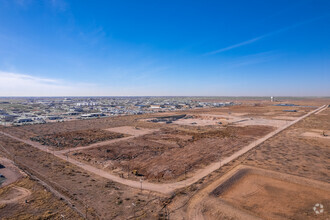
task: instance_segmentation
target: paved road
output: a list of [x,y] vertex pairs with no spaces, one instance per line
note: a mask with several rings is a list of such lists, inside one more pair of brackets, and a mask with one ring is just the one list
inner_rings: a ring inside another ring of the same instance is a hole
[[[247,152],[270,138],[289,127],[301,120],[316,112],[320,111],[328,106],[324,105],[317,109],[310,112],[304,115],[282,127],[281,127],[265,136],[254,142],[244,147],[230,156],[221,160],[221,166],[219,162],[213,163],[206,167],[200,170],[196,171],[193,176],[185,180],[177,182],[160,184],[150,183],[145,180],[142,184],[142,188],[146,190],[154,191],[165,194],[171,194],[174,190],[188,186],[194,183],[216,170]],[[71,158],[70,157],[69,162],[85,170],[93,173],[100,176],[119,183],[132,187],[137,188],[141,187],[140,181],[128,180],[109,173],[101,169],[99,169],[90,165],[82,163]],[[48,148],[38,143],[16,137],[7,133],[0,131],[0,133],[7,136],[30,145],[44,151],[51,153],[47,150]],[[56,157],[66,160],[66,156],[61,153],[61,151],[54,152]],[[120,139],[117,140],[120,141]]]

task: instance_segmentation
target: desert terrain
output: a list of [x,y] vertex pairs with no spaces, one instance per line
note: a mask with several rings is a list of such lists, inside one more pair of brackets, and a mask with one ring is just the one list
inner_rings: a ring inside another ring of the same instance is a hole
[[[189,219],[329,219],[328,209],[330,200],[329,191],[330,187],[329,170],[330,143],[325,133],[330,127],[330,109],[326,108],[307,117],[275,136],[262,143],[257,147],[251,150],[204,179],[204,183],[196,184],[188,189],[184,199],[173,200],[173,207],[183,204],[180,209],[174,211],[173,216],[184,219],[188,212]],[[249,172],[242,173],[236,172],[243,166],[248,166]],[[305,132],[313,132],[317,134],[305,136]],[[321,204],[323,208],[320,213]],[[315,211],[319,211],[318,215]]]
[[[14,162],[16,167],[23,173],[18,179],[0,188],[0,203],[6,204],[0,209],[0,217],[4,213],[3,218],[15,218],[15,214],[6,209],[7,201],[11,201],[11,195],[21,201],[34,196],[47,196],[35,194],[31,187],[32,182],[42,189],[46,183],[51,189],[46,190],[49,194],[45,203],[56,201],[61,205],[55,207],[66,207],[66,211],[53,208],[47,214],[41,206],[36,216],[51,215],[60,216],[62,212],[70,219],[80,218],[103,219],[166,219],[170,217],[176,219],[287,219],[313,219],[316,215],[313,209],[314,204],[320,203],[324,206],[323,211],[318,217],[325,219],[330,216],[327,210],[329,203],[329,150],[330,111],[325,100],[289,100],[296,106],[277,105],[278,103],[244,100],[241,104],[221,108],[195,109],[182,111],[84,120],[77,120],[58,123],[29,125],[17,127],[0,127],[0,151],[3,156]],[[250,171],[242,175],[228,187],[221,187],[241,169]],[[31,214],[26,207],[26,203],[18,203],[22,214],[27,216]]]

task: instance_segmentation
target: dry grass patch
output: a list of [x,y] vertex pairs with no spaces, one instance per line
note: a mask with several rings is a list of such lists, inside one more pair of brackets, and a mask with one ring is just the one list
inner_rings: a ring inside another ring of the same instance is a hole
[[122,134],[116,133],[103,130],[92,129],[90,130],[85,130],[66,132],[37,136],[30,138],[32,141],[36,141],[41,143],[41,144],[55,147],[59,149],[70,148],[72,148],[80,146],[85,146],[98,142],[124,137],[126,135]]

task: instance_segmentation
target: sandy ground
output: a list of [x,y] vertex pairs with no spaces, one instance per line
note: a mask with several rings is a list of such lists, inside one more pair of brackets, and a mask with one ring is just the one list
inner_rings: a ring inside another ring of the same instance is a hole
[[176,120],[172,123],[182,125],[198,126],[217,125],[222,124],[226,125],[227,124],[231,124],[237,126],[260,125],[268,126],[279,127],[283,126],[289,122],[297,119],[297,117],[277,116],[276,118],[270,119],[262,117],[257,117],[253,116],[249,117],[244,116],[249,114],[247,113],[239,113],[221,114],[207,114],[193,115],[193,118],[183,119]]
[[[156,218],[159,205],[164,197],[160,195],[155,196],[155,194],[148,191],[138,189],[130,188],[101,177],[96,174],[88,172],[68,162],[50,154],[8,137],[0,135],[0,144],[6,143],[6,149],[11,153],[16,155],[16,159],[22,167],[34,175],[36,175],[43,181],[62,194],[60,197],[54,196],[47,194],[47,198],[39,198],[28,204],[34,204],[32,209],[28,209],[27,205],[20,206],[20,212],[15,214],[10,207],[14,206],[11,204],[0,210],[0,220],[4,213],[8,213],[4,216],[16,216],[16,214],[24,214],[33,213],[37,210],[43,211],[45,207],[50,211],[49,215],[56,216],[61,213],[54,212],[56,204],[53,200],[63,203],[67,197],[72,205],[85,214],[86,209],[85,205],[88,205],[88,219],[131,219],[134,215],[151,219]],[[24,185],[19,181],[17,185],[31,190],[31,188]],[[68,211],[72,210],[68,204],[64,204]],[[27,218],[30,219],[36,219],[40,215],[36,215],[36,218]],[[38,201],[43,203],[37,206]],[[75,220],[80,218],[71,218]],[[34,185],[32,189],[34,193]],[[133,207],[132,203],[136,204]],[[46,217],[40,219],[47,219]]]
[[285,120],[290,120],[288,121],[294,120],[298,117],[286,116],[276,116],[272,118],[274,119]]
[[301,134],[302,136],[306,137],[319,138],[330,139],[330,130],[326,130],[312,129],[311,131],[305,132]]
[[[248,175],[222,196],[220,197],[236,206],[236,205],[252,212],[265,219],[286,219],[292,217],[302,210],[309,211],[316,203],[328,204],[330,200],[328,196],[330,192],[314,189],[310,187],[291,183],[257,175]],[[303,220],[303,215],[299,217]],[[311,212],[311,218],[314,218]],[[281,212],[281,216],[277,215]],[[307,219],[306,215],[305,219]]]
[[15,203],[21,201],[31,195],[31,191],[25,188],[16,186],[13,186],[8,192],[1,194],[0,195],[0,204],[4,204]]
[[[187,210],[188,219],[217,219],[221,218],[250,219],[314,219],[316,215],[313,210],[313,206],[317,203],[321,203],[328,208],[330,203],[329,188],[329,184],[304,178],[256,168],[239,165],[223,176],[212,183],[202,190],[197,193],[189,203]],[[320,216],[320,219],[326,219],[328,214]]]
[[122,126],[124,127],[112,128],[106,129],[106,130],[114,132],[126,134],[131,135],[131,136],[119,138],[111,140],[98,142],[87,146],[76,147],[74,148],[57,151],[58,154],[64,154],[69,153],[75,151],[84,150],[93,148],[97,148],[103,146],[109,145],[114,143],[131,139],[143,135],[157,131],[156,129],[152,129],[136,128],[128,126]]
[[221,120],[216,120],[204,119],[194,118],[190,118],[188,119],[180,119],[176,121],[172,122],[175,124],[181,125],[198,126],[217,125],[219,125],[219,123],[222,123]]
[[82,146],[86,146],[91,144],[103,141],[111,140],[124,137],[124,135],[122,134],[107,131],[98,129],[92,129],[88,130],[83,130],[67,132],[63,132],[54,134],[41,135],[35,136],[30,138],[30,140],[38,142],[44,145],[50,146],[57,149],[56,150],[60,149],[73,148]]
[[[274,130],[273,127],[257,126],[249,126],[251,127],[221,129],[201,130],[191,130],[165,129],[142,136],[93,149],[85,150],[69,154],[72,158],[104,170],[111,173],[124,176],[134,180],[134,175],[130,174],[132,170],[136,170],[142,175],[150,181],[164,182],[174,182],[189,176],[191,172],[220,159],[229,156],[246,145]],[[202,148],[200,146],[207,146]]]
[[27,176],[22,172],[14,165],[12,161],[6,158],[0,157],[0,164],[4,165],[6,167],[1,169],[0,170],[0,174],[4,175],[6,179],[2,184],[1,187],[8,185],[9,185],[14,182],[25,176]]
[[[5,147],[13,150],[27,166],[31,167],[39,171],[51,181],[66,188],[69,195],[78,202],[77,204],[87,198],[90,200],[89,204],[100,213],[105,214],[113,219],[118,219],[129,218],[133,216],[132,207],[133,198],[128,195],[135,195],[132,188],[110,181],[114,177],[109,177],[109,183],[104,188],[104,185],[108,179],[101,178],[96,169],[96,173],[90,172],[67,162],[65,157],[58,158],[49,160],[48,157],[52,158],[52,155],[23,144],[14,146],[14,142],[20,141],[22,143],[20,139],[13,139],[8,137],[1,136],[1,138],[11,144]],[[256,147],[249,150],[247,154],[244,153],[221,168],[227,170],[232,164],[236,164],[244,161],[256,166],[263,167],[269,169],[278,170],[296,175],[300,175],[324,181],[329,181],[327,167],[327,162],[329,158],[325,147],[328,147],[326,140],[319,138],[302,137],[299,133],[293,137],[289,128],[289,132],[285,131]],[[61,123],[32,126],[24,126],[19,128],[1,129],[6,131],[15,137],[22,137],[22,140],[26,140],[32,135],[77,130],[83,127],[104,129],[112,127],[120,127],[124,125],[137,126],[137,125],[149,128],[154,128],[168,126],[172,125],[160,125],[156,123],[138,122],[135,116],[133,117],[121,117],[114,119],[76,121]],[[267,119],[272,119],[279,116],[288,117],[298,117],[313,109],[311,108],[299,110],[299,112],[293,113],[282,112],[283,108],[277,107],[254,107],[241,107],[230,109],[232,113],[245,114],[249,108],[254,112],[244,116],[250,117],[264,115],[268,110],[272,112],[275,108],[274,114],[267,116]],[[328,116],[327,111],[322,111],[317,116],[325,116],[323,120],[324,124],[317,123],[314,117],[307,118],[307,128],[315,126],[321,129],[328,129],[327,124]],[[200,198],[201,196],[196,189],[196,185],[206,186],[213,182],[202,182],[210,180],[211,176],[217,174],[218,170],[205,176],[187,188],[193,192]],[[217,219],[223,214],[221,211],[212,215],[208,215],[207,206],[212,203],[220,200],[217,198],[213,197],[198,208],[193,210],[200,210],[200,213],[206,213],[210,219]],[[220,219],[239,219],[234,217],[237,213],[234,209],[231,214]],[[212,115],[216,111],[228,111],[229,108],[220,110],[211,108],[210,112]],[[154,202],[149,202],[145,195],[143,204],[151,205]],[[179,191],[176,197],[183,197],[186,191]],[[8,207],[7,211],[13,210],[20,212],[16,208]],[[136,203],[142,196],[137,196],[133,202]],[[140,181],[135,181],[133,187],[137,187]],[[172,219],[195,219],[193,218],[180,218],[172,217]],[[284,139],[277,140],[284,133],[285,135]],[[305,146],[306,140],[310,145],[307,149]],[[300,120],[293,128],[302,123]],[[125,196],[132,200],[126,201]],[[156,184],[162,186],[166,189],[166,185]],[[38,158],[38,160],[33,160],[33,158]],[[151,201],[154,196],[150,196]],[[143,190],[144,195],[147,191]],[[202,109],[203,112],[208,110]],[[190,193],[187,197],[191,197]],[[183,216],[187,216],[185,212]]]
[[304,176],[308,178],[316,179],[321,181],[330,182],[329,168],[330,142],[328,138],[313,137],[309,137],[302,135],[306,132],[310,132],[315,130],[330,130],[330,108],[329,108],[322,112],[326,115],[319,114],[315,114],[299,122],[286,131],[284,131],[279,135],[252,151],[244,163],[249,165],[261,167],[267,169],[275,170],[295,175]]
[[53,194],[49,192],[35,181],[28,178],[30,177],[26,177],[10,185],[8,185],[0,189],[0,219],[6,220],[13,219],[30,219],[34,220],[41,219],[83,219],[65,203],[54,196]]
[[[193,176],[189,178],[179,182],[164,184],[158,184],[150,183],[146,181],[143,184],[144,189],[158,192],[167,194],[171,194],[174,190],[188,186],[196,182],[200,179],[206,176],[215,170],[219,169],[219,162],[214,162],[201,170],[197,171]],[[222,166],[237,158],[265,141],[275,135],[292,125],[321,109],[325,107],[323,106],[293,121],[258,140],[244,147],[240,150],[236,152],[232,155],[222,160],[220,165]],[[108,179],[136,188],[141,188],[141,184],[140,181],[129,180],[118,177],[102,170],[94,167],[87,164],[84,164],[74,159],[70,159],[69,162],[87,171],[91,172]],[[48,149],[41,145],[37,143],[22,139],[1,131],[0,132],[4,135],[8,136],[17,140],[33,146],[40,150],[48,152]],[[58,152],[54,155],[64,160],[68,159],[62,154]]]
[[149,129],[137,127],[127,126],[123,126],[121,127],[108,128],[106,129],[105,130],[113,132],[126,134],[134,136],[139,136],[151,133],[155,131],[157,131],[157,129]]
[[[329,147],[330,145],[327,139],[319,138],[313,138],[301,136],[301,134],[312,129],[325,130],[329,130],[330,122],[330,109],[325,107],[321,114],[313,114],[298,122],[288,129],[273,137],[251,150],[247,153],[242,155],[225,166],[205,178],[199,182],[186,189],[182,195],[174,199],[170,206],[171,214],[172,218],[181,219],[255,219],[255,214],[246,216],[246,211],[236,208],[228,202],[222,201],[217,198],[208,196],[214,189],[221,184],[221,178],[225,178],[235,166],[242,164],[247,164],[251,166],[263,168],[263,169],[276,171],[287,174],[304,177],[304,180],[317,180],[329,184]],[[307,215],[300,218],[296,215],[293,219],[305,219],[315,213],[311,207],[307,211],[303,210],[297,214],[303,213]],[[326,219],[330,217],[326,215],[310,217],[312,219]],[[266,205],[279,205],[271,201]],[[315,187],[315,183],[309,183],[308,188],[311,186]],[[325,202],[326,209],[329,210],[329,204]],[[302,191],[309,192],[309,188]],[[280,210],[277,215],[282,215]],[[330,193],[322,193],[327,196]]]
[[327,207],[330,203],[330,185],[321,182],[311,181],[307,179],[259,169],[249,168],[238,171],[237,170],[236,175],[241,171],[246,171],[240,176],[236,177],[237,179],[230,180],[230,186],[225,189],[221,189],[220,198],[231,203],[234,207],[238,207],[265,219],[286,219],[290,218],[299,219],[313,219],[315,215],[312,210],[313,206],[318,203],[322,203]]
[[[28,175],[20,169],[10,160],[4,157],[0,157],[0,163],[6,166],[6,168],[0,169],[0,172],[8,178],[6,182],[0,188],[0,219],[47,219],[51,217],[58,218],[61,216],[66,216],[70,218],[80,219],[79,215],[69,207],[63,201],[57,200],[55,196],[42,187],[37,181],[32,181]],[[1,146],[0,151],[4,149],[5,152],[1,152],[7,155],[10,152]],[[60,213],[53,213],[54,209],[60,211]],[[48,203],[51,199],[53,202]],[[39,201],[42,201],[41,205]]]
[[[1,188],[10,185],[23,178],[27,175],[24,173],[18,168],[14,165],[13,161],[3,157],[1,157],[0,160],[0,164],[4,165],[6,167],[1,169],[0,170],[0,174],[4,175],[6,179],[5,180],[1,186]],[[14,187],[10,187],[9,191],[6,191],[1,194],[0,195],[0,205],[19,202],[20,201],[29,196],[31,193],[29,190],[22,187],[12,186]]]

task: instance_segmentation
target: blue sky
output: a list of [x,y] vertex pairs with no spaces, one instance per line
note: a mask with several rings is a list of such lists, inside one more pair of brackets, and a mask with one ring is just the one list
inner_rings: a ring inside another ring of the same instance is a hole
[[290,1],[286,0],[214,1],[165,1],[149,0],[134,1],[118,0],[114,1],[48,0],[0,0],[0,96],[128,96],[153,95],[174,96],[178,95],[219,96],[330,96],[330,0],[308,0]]

